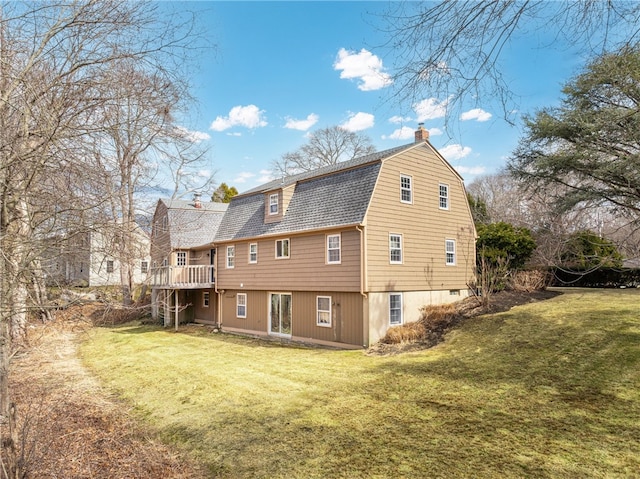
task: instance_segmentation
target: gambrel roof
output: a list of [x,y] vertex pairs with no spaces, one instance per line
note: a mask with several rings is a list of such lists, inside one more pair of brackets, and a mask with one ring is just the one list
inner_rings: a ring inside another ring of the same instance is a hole
[[[268,235],[274,235],[361,224],[365,217],[376,184],[383,160],[417,146],[417,142],[364,156],[359,158],[269,182],[233,198],[215,237],[215,242],[224,242]],[[293,194],[281,221],[265,223],[264,219],[265,203],[265,193],[288,187],[295,185]]]
[[196,209],[194,201],[159,199],[167,208],[168,223],[170,234],[171,249],[188,249],[206,245],[212,243],[225,212],[229,205],[225,203],[201,202],[200,207]]

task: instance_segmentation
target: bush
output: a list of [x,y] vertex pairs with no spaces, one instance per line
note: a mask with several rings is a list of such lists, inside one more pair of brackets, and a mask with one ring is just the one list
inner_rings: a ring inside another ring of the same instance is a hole
[[530,292],[544,290],[550,283],[551,279],[548,272],[539,270],[523,270],[514,272],[510,278],[508,288],[515,291],[524,292]]
[[456,322],[459,317],[455,304],[451,303],[450,304],[432,305],[423,306],[420,310],[421,316],[419,320],[415,322],[393,327],[389,329],[384,337],[381,341],[387,344],[399,344],[404,343],[438,339],[446,330]]
[[384,336],[381,341],[387,344],[397,344],[420,341],[425,338],[426,332],[422,324],[418,322],[413,322],[402,325],[391,327]]

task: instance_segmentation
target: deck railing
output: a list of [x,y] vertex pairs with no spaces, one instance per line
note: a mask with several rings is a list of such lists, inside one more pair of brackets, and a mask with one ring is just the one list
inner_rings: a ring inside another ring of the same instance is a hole
[[189,288],[196,288],[211,287],[215,281],[214,271],[215,269],[213,265],[192,265],[188,266],[164,266],[151,269],[151,285],[155,287],[178,288],[186,289]]

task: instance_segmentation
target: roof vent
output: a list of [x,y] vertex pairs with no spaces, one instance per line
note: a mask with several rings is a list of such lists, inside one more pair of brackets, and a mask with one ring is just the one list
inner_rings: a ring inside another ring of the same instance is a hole
[[202,208],[201,198],[201,194],[199,193],[195,193],[194,196],[194,207],[197,208]]

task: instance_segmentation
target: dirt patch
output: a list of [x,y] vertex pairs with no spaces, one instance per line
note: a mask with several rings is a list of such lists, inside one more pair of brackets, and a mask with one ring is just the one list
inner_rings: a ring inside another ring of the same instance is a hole
[[380,342],[370,347],[367,351],[367,355],[380,356],[386,356],[427,349],[435,346],[444,340],[446,333],[457,326],[466,319],[485,314],[507,311],[516,306],[552,298],[562,293],[546,290],[540,290],[531,292],[509,291],[503,291],[492,295],[489,311],[485,310],[476,298],[470,297],[455,303],[456,314],[452,320],[436,328],[430,328],[422,339],[414,341],[391,344]]
[[25,468],[29,477],[55,478],[136,479],[168,478],[180,479],[205,477],[204,473],[186,459],[159,442],[133,419],[128,408],[102,388],[78,359],[77,350],[78,340],[92,328],[90,319],[99,313],[100,306],[86,305],[72,308],[60,314],[55,322],[31,326],[29,331],[29,346],[14,359],[10,378],[24,440]]

